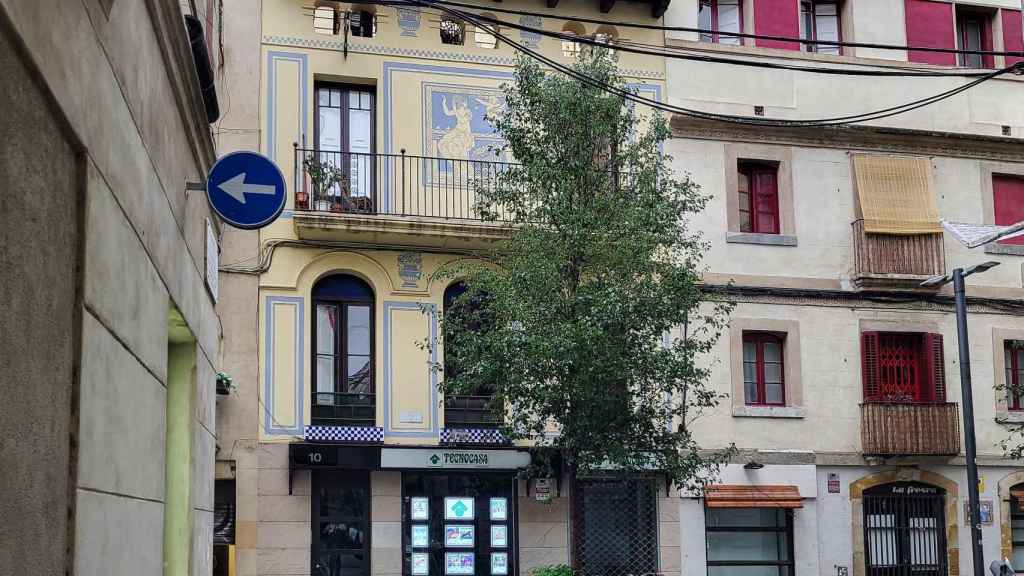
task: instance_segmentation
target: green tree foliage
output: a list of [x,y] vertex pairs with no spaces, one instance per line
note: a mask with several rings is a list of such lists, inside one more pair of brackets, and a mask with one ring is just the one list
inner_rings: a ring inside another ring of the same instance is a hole
[[[507,412],[505,433],[515,439],[533,439],[561,454],[576,472],[611,468],[634,472],[653,469],[665,471],[677,485],[698,485],[715,473],[722,454],[709,455],[698,448],[689,428],[694,418],[720,401],[720,395],[707,387],[709,353],[724,324],[728,306],[702,293],[698,283],[706,242],[688,226],[687,216],[703,209],[707,199],[688,178],[675,179],[662,149],[671,132],[660,114],[642,118],[628,102],[582,82],[546,72],[530,60],[519,61],[514,82],[505,86],[506,108],[492,121],[504,140],[504,151],[516,161],[486,186],[477,186],[478,209],[496,221],[509,221],[510,238],[473,260],[462,260],[444,268],[439,275],[464,279],[468,290],[443,312],[442,324],[448,364],[440,386],[446,395],[493,393],[492,408]],[[604,50],[586,50],[575,65],[579,71],[602,82],[623,86],[614,62]],[[550,423],[557,423],[558,434],[550,434]]]

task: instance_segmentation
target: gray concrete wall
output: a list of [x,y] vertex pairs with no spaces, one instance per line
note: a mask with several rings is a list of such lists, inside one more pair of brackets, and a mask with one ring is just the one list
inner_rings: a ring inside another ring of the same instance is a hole
[[0,92],[0,224],[0,395],[5,400],[0,415],[0,519],[0,571],[9,574],[63,575],[67,529],[70,440],[79,325],[76,289],[80,275],[78,254],[82,239],[80,220],[81,174],[74,147],[16,46],[7,23],[0,12],[0,73],[5,87]]

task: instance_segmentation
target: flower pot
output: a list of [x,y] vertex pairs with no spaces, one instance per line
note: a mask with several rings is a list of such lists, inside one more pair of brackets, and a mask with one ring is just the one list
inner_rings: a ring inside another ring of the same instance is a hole
[[340,213],[344,211],[342,203],[336,201],[331,203],[330,210],[331,212]]
[[301,191],[295,193],[295,209],[300,210],[307,210],[309,205],[309,197],[308,193]]

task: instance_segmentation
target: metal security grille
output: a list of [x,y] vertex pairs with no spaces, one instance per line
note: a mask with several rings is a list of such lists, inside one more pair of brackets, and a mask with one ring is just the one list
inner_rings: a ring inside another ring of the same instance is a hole
[[945,495],[942,489],[924,484],[912,482],[900,482],[874,487],[864,492],[863,501],[867,576],[944,576],[948,574],[947,567],[945,529]]
[[573,557],[576,573],[587,576],[613,576],[638,575],[656,572],[658,567],[656,484],[652,479],[581,479],[576,482],[573,494]]

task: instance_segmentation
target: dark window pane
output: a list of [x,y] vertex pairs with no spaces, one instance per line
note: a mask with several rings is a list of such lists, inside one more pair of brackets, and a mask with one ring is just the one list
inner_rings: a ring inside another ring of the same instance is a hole
[[781,532],[707,532],[707,561],[748,561],[773,562],[783,560],[789,560],[785,533]]
[[359,549],[363,547],[365,535],[362,522],[320,522],[320,547],[330,549],[350,549],[355,548]]
[[708,528],[723,527],[785,527],[785,511],[769,508],[740,508],[732,509],[710,508],[706,510],[706,524]]
[[345,517],[350,518],[366,518],[366,502],[368,498],[366,489],[344,486],[338,486],[325,482],[319,487],[320,517],[327,518]]
[[365,562],[365,553],[339,553],[335,552],[329,553],[320,553],[314,564],[312,574],[314,576],[361,576],[365,573],[363,569]]

